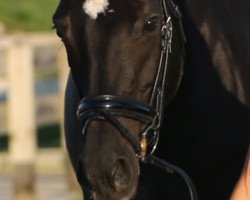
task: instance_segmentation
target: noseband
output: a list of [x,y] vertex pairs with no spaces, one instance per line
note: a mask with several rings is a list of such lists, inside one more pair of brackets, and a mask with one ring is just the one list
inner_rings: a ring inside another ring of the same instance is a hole
[[[178,32],[184,44],[186,40],[182,25],[182,15],[177,6],[170,0],[161,0],[163,17],[163,23],[161,33],[162,40],[161,45],[161,52],[159,65],[151,96],[150,103],[146,104],[142,102],[119,96],[111,95],[104,95],[92,97],[85,97],[80,101],[77,112],[78,119],[83,123],[83,127],[82,131],[83,135],[86,135],[90,122],[94,120],[104,120],[112,124],[133,147],[138,158],[143,162],[159,167],[167,172],[176,173],[183,177],[190,191],[190,196],[192,200],[197,200],[197,193],[191,178],[181,169],[169,163],[154,156],[153,154],[158,144],[159,138],[159,134],[162,122],[162,118],[164,109],[164,91],[166,83],[166,77],[168,65],[168,61],[171,51],[172,36],[173,28],[171,16],[175,17],[178,22]],[[143,123],[147,126],[140,132],[140,141],[137,140],[130,132],[116,117],[122,117],[132,119]]]

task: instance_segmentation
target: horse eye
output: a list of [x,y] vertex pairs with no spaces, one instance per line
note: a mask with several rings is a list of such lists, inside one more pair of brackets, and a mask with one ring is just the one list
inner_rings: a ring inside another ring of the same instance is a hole
[[152,31],[151,32],[157,29],[159,20],[159,17],[157,16],[152,16],[154,17],[149,17],[151,18],[147,19],[144,25],[144,29],[148,31]]

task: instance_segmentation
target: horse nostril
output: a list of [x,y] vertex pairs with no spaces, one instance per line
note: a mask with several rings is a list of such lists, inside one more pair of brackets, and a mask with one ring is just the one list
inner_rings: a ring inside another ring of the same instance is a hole
[[116,161],[113,168],[111,172],[111,177],[112,185],[115,189],[119,191],[127,188],[128,187],[132,177],[131,167],[130,169],[129,162],[128,163],[127,159],[120,159]]

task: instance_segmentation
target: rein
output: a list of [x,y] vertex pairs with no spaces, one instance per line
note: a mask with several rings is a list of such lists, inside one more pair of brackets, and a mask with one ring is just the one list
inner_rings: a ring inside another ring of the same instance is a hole
[[[166,172],[177,173],[183,178],[189,190],[191,200],[198,200],[196,189],[189,175],[181,169],[174,165],[154,156],[153,154],[158,146],[160,130],[162,124],[162,120],[164,108],[164,91],[166,83],[166,75],[167,73],[169,56],[172,50],[171,48],[173,28],[172,19],[169,13],[170,11],[174,18],[178,20],[178,32],[184,44],[186,40],[182,25],[182,16],[178,6],[176,6],[172,0],[161,0],[163,17],[163,23],[161,33],[162,40],[161,45],[161,52],[159,64],[149,104],[146,104],[142,102],[119,96],[111,95],[103,95],[92,97],[86,97],[82,98],[79,104],[77,112],[78,119],[83,123],[82,135],[85,136],[91,121],[96,120],[103,120],[107,121],[115,127],[121,134],[132,146],[138,158],[144,163],[150,164],[162,169]],[[124,117],[139,121],[147,125],[145,129],[140,134],[140,141],[133,137],[129,130],[116,118],[118,117]],[[184,54],[184,49],[182,49]]]

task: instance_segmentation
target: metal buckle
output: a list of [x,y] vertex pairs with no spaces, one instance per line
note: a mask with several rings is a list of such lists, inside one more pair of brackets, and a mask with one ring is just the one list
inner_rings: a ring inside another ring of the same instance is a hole
[[170,54],[172,51],[171,45],[172,43],[172,36],[173,28],[171,18],[171,16],[168,16],[167,20],[164,23],[162,27],[162,31],[161,29],[162,35],[162,50],[163,50],[165,54],[168,49]]

